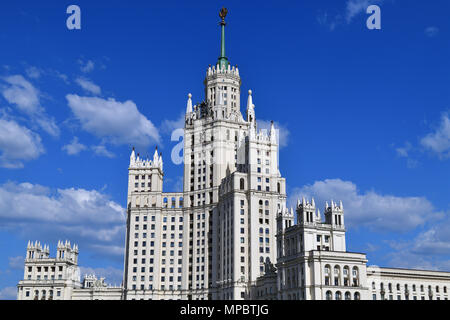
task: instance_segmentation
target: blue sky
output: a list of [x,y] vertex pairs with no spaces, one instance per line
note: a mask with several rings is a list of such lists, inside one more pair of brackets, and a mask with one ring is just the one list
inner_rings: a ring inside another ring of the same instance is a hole
[[[298,196],[314,197],[321,210],[326,200],[342,200],[345,208],[348,251],[367,252],[370,265],[450,270],[450,62],[448,1],[362,0],[330,1],[267,1],[263,3],[236,1],[169,1],[157,3],[138,1],[57,1],[16,1],[2,4],[0,10],[0,200],[0,299],[15,298],[15,284],[23,277],[23,260],[28,239],[49,244],[53,256],[58,238],[79,243],[81,271],[94,271],[112,283],[119,283],[122,275],[128,164],[131,146],[137,146],[141,154],[152,155],[156,144],[163,151],[166,191],[179,191],[183,168],[170,162],[170,152],[177,142],[170,141],[170,132],[180,124],[188,93],[192,93],[194,103],[203,100],[203,81],[207,66],[216,62],[219,52],[218,10],[224,4],[228,9],[226,37],[227,55],[233,65],[238,64],[242,78],[241,99],[246,102],[248,89],[252,89],[257,119],[267,122],[273,119],[283,135],[280,153],[280,171],[287,180],[288,202],[294,204]],[[381,7],[382,30],[367,30],[365,9],[371,3]],[[72,3],[81,7],[81,30],[67,30],[66,9]]]

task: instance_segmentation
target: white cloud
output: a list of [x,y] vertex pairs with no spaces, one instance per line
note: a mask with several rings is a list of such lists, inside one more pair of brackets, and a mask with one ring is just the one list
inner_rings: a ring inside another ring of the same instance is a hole
[[[362,13],[366,13],[366,9],[371,5],[375,5],[379,4],[383,2],[383,0],[348,0],[345,5],[345,12],[331,15],[327,12],[322,12],[318,14],[317,19],[319,24],[326,27],[331,31],[335,30],[337,26],[341,25],[346,21],[348,25],[353,19],[353,18]],[[365,19],[363,22],[362,26],[365,26]]]
[[6,287],[1,289],[0,290],[0,300],[16,300],[17,298],[17,288],[15,287]]
[[115,156],[115,154],[107,150],[105,146],[101,145],[97,145],[99,146],[91,146],[91,148],[94,152],[96,155],[103,156],[110,158],[116,157]]
[[[282,125],[277,122],[274,122],[274,126],[276,131],[280,149],[287,146],[288,142],[289,135],[290,133],[286,126]],[[260,129],[267,130],[268,133],[270,130],[271,125],[271,121],[261,120],[257,120],[257,129],[260,130]]]
[[424,32],[425,32],[425,34],[429,37],[433,37],[437,36],[437,35],[439,32],[439,28],[438,28],[434,26],[429,26],[431,27],[427,27]]
[[448,271],[450,268],[450,218],[449,216],[444,220],[440,221],[421,232],[412,240],[408,241],[390,241],[389,244],[394,251],[388,255],[390,265],[399,267],[420,269],[443,270]]
[[382,2],[382,0],[348,0],[346,4],[346,19],[348,23],[356,16],[361,13],[365,13],[367,8],[371,5],[373,5],[378,4]]
[[8,265],[10,269],[17,270],[23,270],[24,268],[24,257],[20,256],[15,256],[17,257],[9,257],[8,260]]
[[373,191],[368,191],[364,193],[359,192],[356,185],[349,181],[344,181],[340,179],[327,179],[323,181],[317,181],[313,184],[294,189],[289,198],[289,204],[295,207],[297,199],[303,196],[310,198],[314,197],[318,206],[321,210],[323,215],[322,205],[326,202],[343,200],[346,225],[352,227],[365,226],[372,230],[383,231],[394,231],[405,232],[416,228],[423,225],[427,222],[442,218],[442,213],[436,212],[432,204],[425,197],[401,197],[390,195],[385,195],[379,194]]
[[135,103],[130,100],[123,102],[119,102],[112,98],[106,99],[95,97],[83,97],[72,94],[66,96],[68,104],[76,118],[80,121],[82,128],[88,132],[100,138],[104,141],[118,145],[123,144],[135,145],[144,147],[152,143],[160,141],[160,137],[157,129],[152,122],[139,112]]
[[35,114],[41,111],[40,103],[39,98],[39,91],[28,81],[24,77],[20,75],[14,75],[3,78],[4,81],[10,85],[3,88],[2,93],[5,99],[10,103],[14,104],[22,111],[28,114]]
[[55,119],[50,118],[45,114],[45,110],[40,103],[40,91],[35,87],[21,75],[14,75],[2,78],[7,84],[1,87],[2,95],[9,103],[13,104],[21,111],[30,117],[31,121],[37,123],[44,131],[53,136],[59,136],[59,129],[54,120]]
[[41,71],[41,70],[36,67],[32,66],[26,69],[27,76],[32,79],[36,79],[40,78],[42,72]]
[[408,142],[407,141],[403,147],[396,148],[397,155],[400,157],[404,157],[407,158],[409,154],[409,152],[412,148],[412,147],[411,143]]
[[440,126],[432,133],[429,134],[421,139],[420,142],[422,146],[436,154],[439,158],[444,159],[450,157],[450,123],[449,112],[442,113]]
[[41,143],[41,139],[39,135],[31,131],[25,127],[21,126],[14,121],[11,121],[0,119],[0,166],[8,168],[23,168],[23,161],[35,159],[44,153],[44,148]]
[[42,243],[46,242],[52,246],[59,239],[68,239],[79,244],[80,249],[89,248],[95,252],[97,244],[102,246],[102,255],[117,256],[117,251],[109,252],[105,249],[123,245],[126,218],[125,209],[115,202],[109,199],[107,195],[95,190],[87,190],[79,188],[70,188],[53,190],[37,184],[8,182],[0,186],[0,224],[3,228],[19,234],[29,240],[38,240]]
[[80,77],[79,77],[74,81],[79,85],[85,90],[95,95],[99,95],[101,92],[101,88],[88,79]]
[[171,134],[174,130],[179,129],[184,129],[185,125],[185,114],[181,113],[179,117],[175,120],[169,120],[165,119],[162,123],[160,129],[161,127],[161,132],[167,134]]
[[330,31],[334,31],[338,25],[342,23],[342,16],[338,14],[338,15],[331,16],[328,12],[322,12],[324,13],[320,13],[317,17],[317,22],[321,25],[327,27]]
[[78,62],[80,65],[80,70],[84,73],[88,73],[94,70],[94,66],[95,66],[94,62],[90,60],[86,61],[79,59]]
[[71,143],[63,146],[62,149],[66,151],[68,155],[76,155],[80,153],[82,151],[87,149],[87,147],[79,142],[78,139],[79,138],[75,136],[72,140]]

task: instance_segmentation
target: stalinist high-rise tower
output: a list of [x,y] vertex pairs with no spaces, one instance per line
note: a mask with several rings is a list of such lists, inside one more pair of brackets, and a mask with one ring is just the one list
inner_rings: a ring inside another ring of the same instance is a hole
[[130,158],[127,206],[128,212],[124,279],[125,299],[249,299],[250,289],[258,276],[263,275],[266,260],[276,261],[276,247],[275,238],[277,213],[286,210],[285,179],[281,177],[278,165],[278,138],[273,122],[269,131],[258,130],[251,90],[249,89],[245,117],[241,114],[240,95],[241,80],[237,66],[232,66],[225,53],[225,31],[227,10],[223,7],[219,14],[221,31],[220,54],[216,65],[207,68],[205,80],[205,99],[193,107],[190,93],[187,100],[184,134],[184,180],[182,193],[163,192],[163,179],[164,175],[162,155],[156,150],[152,159],[143,159],[133,150]]

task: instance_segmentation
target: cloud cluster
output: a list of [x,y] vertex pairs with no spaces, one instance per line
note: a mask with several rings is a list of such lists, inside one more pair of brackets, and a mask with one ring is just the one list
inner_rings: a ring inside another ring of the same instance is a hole
[[85,60],[79,59],[78,62],[80,66],[80,70],[84,73],[88,73],[94,70],[95,65],[93,61],[91,60],[83,61]]
[[347,22],[350,23],[352,19],[356,16],[361,13],[366,12],[366,9],[371,5],[381,4],[382,0],[348,0],[346,4],[346,12],[345,17]]
[[101,88],[90,80],[86,78],[82,77],[79,77],[75,79],[75,82],[82,88],[86,91],[92,94],[97,95],[101,94]]
[[[79,188],[72,188],[52,190],[47,187],[35,184],[8,182],[0,186],[0,225],[4,228],[20,234],[30,240],[39,239],[42,243],[46,241],[51,245],[59,239],[69,239],[73,242],[79,243],[80,248],[89,248],[95,252],[96,248],[92,243],[102,246],[102,254],[114,256],[118,253],[115,247],[123,245],[126,215],[125,209],[104,194],[95,190],[87,190]],[[114,249],[108,252],[109,247]]]
[[80,123],[82,128],[86,131],[96,136],[106,142],[117,145],[126,144],[145,147],[152,143],[156,143],[160,141],[159,133],[157,129],[150,120],[140,113],[135,103],[129,100],[124,102],[119,102],[112,98],[106,99],[95,97],[85,97],[72,94],[68,94],[66,98],[71,109],[75,117]]
[[390,266],[407,268],[424,269],[448,271],[450,268],[450,217],[438,223],[432,226],[419,233],[412,241],[391,241],[388,243],[393,250],[388,256]]
[[79,142],[78,139],[79,138],[75,136],[72,140],[71,143],[63,146],[62,149],[63,150],[69,155],[76,155],[80,153],[82,151],[87,149],[87,147]]
[[310,185],[306,185],[299,188],[294,189],[289,198],[289,205],[295,206],[297,199],[303,196],[310,198],[314,197],[317,204],[322,205],[327,201],[333,200],[336,201],[342,200],[344,205],[346,226],[352,227],[365,226],[374,231],[389,232],[407,232],[425,224],[426,222],[441,218],[444,214],[436,212],[430,201],[423,197],[401,197],[390,195],[384,195],[371,191],[361,193],[353,182],[336,179],[327,179],[323,181],[317,181]]
[[444,112],[441,117],[441,121],[439,126],[434,132],[430,133],[424,137],[420,140],[420,144],[426,149],[437,155],[441,159],[445,159],[450,157],[450,117],[449,112]]
[[41,139],[39,135],[20,125],[14,121],[0,118],[0,166],[7,168],[23,168],[23,161],[26,161],[38,158],[42,154],[44,153],[44,148],[41,142]]
[[28,116],[32,122],[36,124],[49,134],[56,137],[60,134],[59,129],[54,120],[46,115],[45,110],[41,105],[40,100],[40,91],[36,88],[27,80],[21,75],[12,75],[1,79],[6,83],[1,86],[1,92],[4,98],[11,104],[15,105],[20,111]]

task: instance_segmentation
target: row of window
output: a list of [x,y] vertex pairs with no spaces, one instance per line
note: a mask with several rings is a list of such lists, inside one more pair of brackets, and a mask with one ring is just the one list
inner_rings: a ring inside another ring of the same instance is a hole
[[[342,300],[342,295],[341,291],[336,291],[334,295],[334,300]],[[331,291],[327,291],[326,294],[326,300],[333,300],[333,295]],[[345,292],[344,295],[344,299],[347,300],[352,300],[352,296],[350,292]],[[359,292],[355,292],[353,295],[353,299],[356,300],[360,300],[361,298],[360,294]]]
[[[390,292],[394,291],[392,290],[393,286],[392,283],[388,283],[388,288],[389,292]],[[385,290],[384,283],[380,283],[380,291],[384,291]],[[404,284],[404,288],[405,292],[409,292],[409,289],[408,284]],[[417,290],[416,284],[411,285],[413,293],[414,292],[416,292],[416,288]],[[435,287],[435,292],[438,293],[440,292],[440,288],[437,284]],[[396,285],[396,289],[397,291],[401,290],[401,286],[398,282]],[[424,292],[425,288],[424,285],[420,285],[420,292]],[[372,289],[376,290],[376,283],[372,281]],[[432,293],[432,286],[428,284],[428,291]],[[443,285],[443,292],[447,294],[447,287]]]

